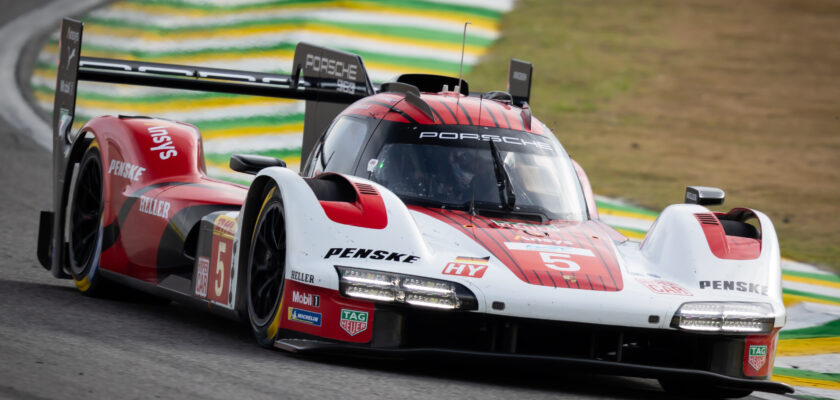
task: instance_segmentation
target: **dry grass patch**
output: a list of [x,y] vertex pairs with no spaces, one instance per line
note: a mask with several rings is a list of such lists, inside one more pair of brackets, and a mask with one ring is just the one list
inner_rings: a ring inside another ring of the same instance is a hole
[[525,0],[503,20],[503,37],[469,76],[471,87],[481,90],[501,87],[506,78],[507,59],[514,56],[536,64],[532,101],[535,114],[552,128],[571,155],[585,167],[597,193],[624,198],[656,210],[681,200],[685,185],[697,184],[722,187],[727,191],[727,207],[748,206],[769,214],[778,229],[784,255],[840,269],[840,47],[840,3],[826,0],[753,0],[734,2],[720,0],[666,1],[575,1]]

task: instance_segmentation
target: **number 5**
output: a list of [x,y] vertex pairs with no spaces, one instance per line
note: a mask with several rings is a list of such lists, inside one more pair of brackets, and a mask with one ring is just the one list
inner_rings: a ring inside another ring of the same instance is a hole
[[[544,262],[546,267],[554,270],[571,272],[572,271],[580,271],[580,266],[576,263],[570,260],[566,260],[565,258],[570,258],[571,256],[567,254],[557,253],[549,253],[541,252],[540,254],[543,262]],[[559,266],[554,263],[562,263],[567,266]]]
[[226,243],[221,240],[218,244],[217,260],[215,273],[214,288],[214,292],[216,296],[221,296],[223,287],[224,269],[224,265],[222,255],[226,250]]

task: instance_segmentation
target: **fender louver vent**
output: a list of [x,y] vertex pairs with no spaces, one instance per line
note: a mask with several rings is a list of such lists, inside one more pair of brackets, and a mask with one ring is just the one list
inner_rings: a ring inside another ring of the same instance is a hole
[[374,187],[372,185],[360,183],[354,183],[360,194],[371,195],[377,195],[378,193]]
[[713,214],[709,213],[697,213],[699,214],[695,214],[696,218],[703,224],[712,225],[720,225],[720,223],[716,217]]

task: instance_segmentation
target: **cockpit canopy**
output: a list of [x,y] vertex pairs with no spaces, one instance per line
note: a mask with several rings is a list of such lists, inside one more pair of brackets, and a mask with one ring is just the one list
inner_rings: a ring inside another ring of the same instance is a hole
[[408,204],[454,209],[541,216],[547,219],[576,221],[587,218],[586,205],[581,186],[568,155],[553,135],[541,135],[515,130],[480,126],[407,124],[345,115],[336,120],[317,148],[304,171],[304,175],[310,176],[326,171],[346,173],[372,180],[388,188]]

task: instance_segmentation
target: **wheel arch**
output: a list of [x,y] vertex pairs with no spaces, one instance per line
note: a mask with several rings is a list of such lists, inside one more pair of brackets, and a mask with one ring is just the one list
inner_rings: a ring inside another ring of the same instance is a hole
[[52,258],[50,269],[52,269],[55,276],[65,278],[70,278],[70,275],[66,269],[69,257],[67,245],[67,236],[65,228],[67,224],[67,208],[69,207],[70,193],[76,171],[76,164],[80,163],[85,153],[91,142],[95,139],[99,140],[92,131],[87,130],[83,127],[77,135],[70,147],[63,170],[63,176],[59,177],[61,179],[60,192],[59,209],[53,210],[62,217],[57,220],[58,225],[52,229],[52,233],[57,239],[57,243],[61,243],[61,250],[58,256]]
[[247,266],[251,243],[251,235],[259,215],[261,203],[264,199],[265,191],[268,186],[273,183],[277,186],[277,182],[269,176],[262,175],[255,178],[248,190],[247,196],[242,208],[240,215],[240,226],[239,251],[237,259],[237,283],[235,304],[235,308],[240,317],[243,321],[247,321],[247,315],[245,271]]

